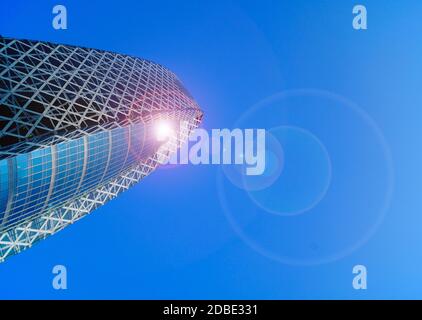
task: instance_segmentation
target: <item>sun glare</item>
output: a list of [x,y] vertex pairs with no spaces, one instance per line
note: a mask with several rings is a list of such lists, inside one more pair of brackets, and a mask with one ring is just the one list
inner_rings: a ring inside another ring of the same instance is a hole
[[166,121],[161,121],[156,124],[156,137],[158,141],[164,141],[170,138],[174,133],[174,131],[170,123]]

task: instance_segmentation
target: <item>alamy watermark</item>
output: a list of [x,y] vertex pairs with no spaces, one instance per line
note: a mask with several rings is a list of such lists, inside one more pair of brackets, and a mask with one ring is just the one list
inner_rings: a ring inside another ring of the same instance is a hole
[[353,268],[352,273],[355,274],[354,279],[353,277],[352,285],[355,290],[366,290],[367,288],[367,270],[366,266],[362,265],[355,265]]
[[54,265],[52,272],[55,276],[54,276],[52,281],[52,285],[55,290],[67,290],[67,269],[65,266],[61,265],[56,265],[55,267]]
[[63,5],[55,5],[52,10],[52,13],[55,15],[52,21],[52,25],[55,30],[66,30],[67,28],[67,8]]
[[354,16],[352,23],[353,28],[356,30],[367,30],[368,26],[367,25],[367,10],[365,6],[363,5],[355,5],[353,8],[352,12]]
[[[197,165],[201,164],[224,165],[245,165],[245,175],[252,176],[261,175],[265,172],[266,158],[266,133],[265,129],[242,129],[238,128],[232,129],[211,129],[210,131],[200,128],[196,128],[190,135],[187,142],[171,157],[163,164],[190,164]],[[188,126],[188,122],[182,120],[179,132],[186,132]],[[164,128],[160,131],[167,132],[170,137],[173,130]],[[166,134],[159,133],[161,141]]]

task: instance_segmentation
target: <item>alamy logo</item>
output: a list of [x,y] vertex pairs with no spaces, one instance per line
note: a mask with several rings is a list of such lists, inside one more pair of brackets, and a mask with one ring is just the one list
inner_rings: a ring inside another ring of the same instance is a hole
[[57,5],[53,7],[52,12],[55,15],[52,22],[52,25],[54,29],[58,30],[63,29],[61,30],[66,30],[67,28],[67,10],[65,6],[63,5]]
[[363,5],[355,5],[353,9],[353,14],[355,15],[352,24],[354,29],[357,30],[366,30],[367,28],[367,10],[365,6]]
[[[190,164],[197,165],[201,164],[226,165],[245,165],[245,175],[251,176],[262,175],[265,170],[266,159],[265,146],[265,141],[266,133],[264,129],[216,129],[210,131],[200,128],[198,128],[193,131],[188,140],[174,155],[167,160],[164,164]],[[181,122],[181,127],[179,132],[186,132],[186,128],[189,123]],[[160,131],[167,132],[169,137],[174,130],[168,129]],[[160,141],[164,137],[160,135]]]
[[66,290],[67,288],[67,270],[65,266],[61,265],[57,265],[53,267],[52,273],[55,275],[52,282],[52,285],[55,290]]
[[367,270],[365,266],[363,265],[357,265],[353,267],[353,274],[357,274],[356,275],[353,279],[352,285],[355,290],[366,290],[367,288]]

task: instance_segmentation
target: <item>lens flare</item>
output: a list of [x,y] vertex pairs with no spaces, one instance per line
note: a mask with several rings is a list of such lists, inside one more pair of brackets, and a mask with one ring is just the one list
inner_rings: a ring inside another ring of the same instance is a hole
[[155,132],[156,134],[156,139],[159,141],[165,141],[174,136],[174,130],[172,126],[169,122],[165,121],[162,120],[156,124]]

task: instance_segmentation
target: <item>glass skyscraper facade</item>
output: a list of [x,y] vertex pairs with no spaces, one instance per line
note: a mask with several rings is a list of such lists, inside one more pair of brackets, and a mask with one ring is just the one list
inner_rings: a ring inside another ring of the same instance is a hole
[[[133,185],[151,172],[186,140],[191,130],[198,126],[202,119],[202,111],[174,74],[160,65],[134,57],[99,50],[34,41],[0,38],[0,261],[29,247],[34,243],[60,230],[94,210]],[[157,124],[163,121],[170,123],[174,131],[165,141],[156,139],[155,131]]]

